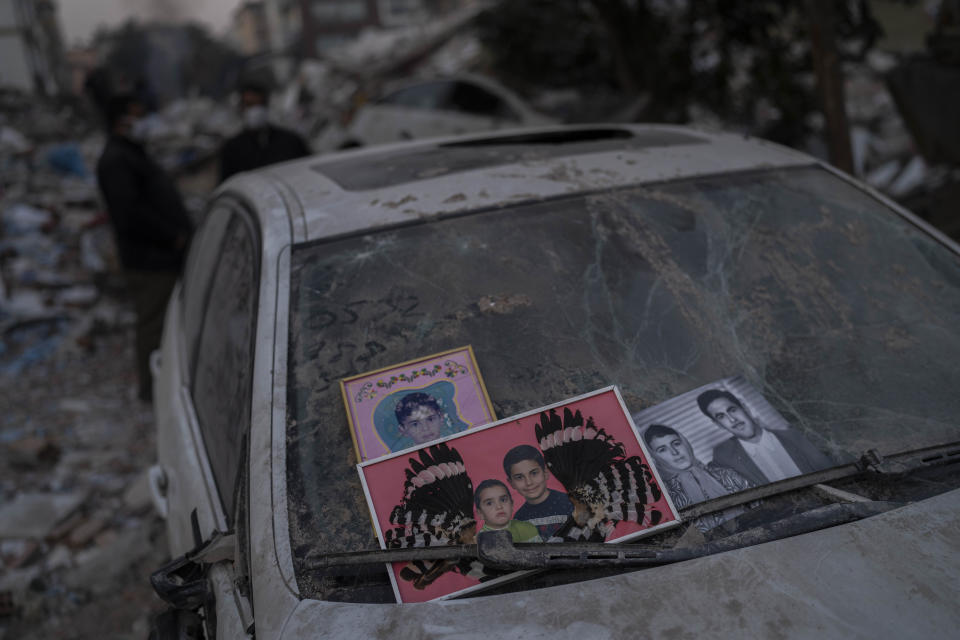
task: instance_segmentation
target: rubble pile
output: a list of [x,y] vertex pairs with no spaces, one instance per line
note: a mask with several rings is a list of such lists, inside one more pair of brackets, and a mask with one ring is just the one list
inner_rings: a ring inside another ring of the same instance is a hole
[[278,96],[270,105],[273,119],[293,128],[310,140],[313,150],[318,153],[334,151],[348,138],[345,126],[358,108],[368,101],[376,99],[395,85],[413,80],[446,76],[475,71],[482,65],[483,48],[470,25],[485,5],[478,3],[437,19],[402,28],[368,28],[356,39],[327,51],[322,59],[301,61],[288,79],[282,80]]
[[239,117],[235,109],[206,97],[193,98],[176,100],[157,112],[152,113],[146,118],[145,141],[154,157],[165,169],[174,174],[190,170],[215,156],[222,142],[239,131],[240,127]]
[[[886,81],[886,75],[903,62],[895,55],[874,49],[859,63],[849,62],[844,65],[846,107],[854,166],[854,175],[886,195],[912,209],[918,197],[941,188],[947,183],[960,183],[960,169],[947,164],[930,165],[924,160],[894,102]],[[762,100],[758,100],[755,121],[749,126],[731,126],[702,105],[694,105],[689,112],[693,125],[715,130],[734,130],[748,135],[755,134],[769,118],[770,114],[765,115]],[[822,114],[814,113],[807,123],[812,133],[801,150],[825,160],[828,156],[824,136],[825,124]],[[809,83],[815,82],[811,73]]]
[[845,68],[847,107],[854,163],[854,173],[869,184],[895,199],[904,200],[920,192],[938,188],[947,181],[960,179],[948,165],[929,165],[920,154],[892,98],[884,76],[899,65],[896,56],[873,50],[862,64],[850,64]]
[[163,607],[149,587],[149,572],[161,564],[166,554],[161,524],[153,513],[144,471],[154,458],[154,430],[150,408],[137,404],[133,352],[133,313],[120,296],[121,282],[110,228],[98,202],[91,166],[98,150],[96,135],[75,141],[65,135],[57,140],[32,138],[6,123],[3,138],[19,143],[0,146],[0,406],[4,407],[0,426],[0,638],[146,637],[150,612]]
[[[343,125],[358,106],[375,97],[397,77],[422,78],[453,75],[464,72],[478,72],[486,68],[483,47],[472,24],[475,14],[465,13],[446,20],[408,30],[368,30],[354,42],[329,52],[325,60],[305,62],[282,90],[283,99],[275,105],[275,115],[287,122],[297,122],[299,130],[310,138],[317,152],[334,151],[347,137]],[[924,206],[930,195],[960,184],[960,168],[949,163],[931,164],[922,156],[889,91],[888,75],[906,62],[902,56],[875,49],[868,52],[862,61],[844,63],[845,89],[855,176],[942,227],[951,221]],[[522,92],[537,109],[550,116],[578,121],[584,113],[590,113],[590,121],[634,121],[649,101],[649,95],[627,103],[573,86],[565,89],[525,87]],[[690,125],[756,135],[782,116],[765,96],[756,94],[757,88],[736,73],[729,80],[734,102],[755,106],[751,122],[739,123],[724,121],[705,104],[693,101],[687,110]],[[811,133],[801,150],[827,160],[823,115],[814,113],[806,124]],[[698,52],[695,65],[715,64],[719,57],[706,40],[705,49]],[[811,88],[816,80],[811,69],[800,81]],[[944,230],[960,238],[960,222],[954,221],[957,227]],[[743,61],[734,68],[750,66]]]

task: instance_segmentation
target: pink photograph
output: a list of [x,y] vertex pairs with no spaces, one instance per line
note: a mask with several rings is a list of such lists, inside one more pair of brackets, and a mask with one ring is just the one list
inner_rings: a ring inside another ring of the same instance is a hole
[[366,461],[452,435],[494,421],[495,415],[470,345],[344,379],[340,383],[358,461]]
[[[564,542],[621,542],[644,536],[679,523],[679,517],[615,386],[597,391],[358,465],[367,500],[382,548],[409,548],[476,543],[477,533],[493,529],[508,530],[514,543]],[[397,601],[405,603],[443,599],[476,591],[523,575],[523,571],[507,574],[488,571],[476,559],[456,561],[420,561],[393,564],[388,568]]]

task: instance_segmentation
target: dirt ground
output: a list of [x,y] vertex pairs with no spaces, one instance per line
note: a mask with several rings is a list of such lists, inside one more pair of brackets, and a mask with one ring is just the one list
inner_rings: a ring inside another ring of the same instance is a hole
[[[151,410],[136,399],[132,330],[129,326],[94,336],[82,346],[61,343],[55,353],[15,374],[0,373],[0,406],[4,407],[0,421],[0,508],[11,508],[16,501],[31,497],[38,501],[69,497],[75,507],[56,521],[35,510],[37,532],[30,537],[11,537],[9,530],[0,541],[0,638],[147,638],[150,616],[164,608],[152,591],[148,577],[167,557],[163,524],[151,507],[143,471],[155,460],[155,436]],[[7,521],[0,528],[15,526]],[[18,524],[30,525],[23,517]]]

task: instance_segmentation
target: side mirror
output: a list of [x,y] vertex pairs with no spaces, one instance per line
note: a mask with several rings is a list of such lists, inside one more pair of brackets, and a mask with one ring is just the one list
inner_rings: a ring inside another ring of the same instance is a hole
[[161,599],[175,609],[191,611],[198,609],[206,604],[211,596],[204,566],[226,560],[231,560],[235,557],[236,537],[232,531],[226,532],[215,531],[209,539],[185,554],[172,560],[151,574],[150,581],[154,590]]

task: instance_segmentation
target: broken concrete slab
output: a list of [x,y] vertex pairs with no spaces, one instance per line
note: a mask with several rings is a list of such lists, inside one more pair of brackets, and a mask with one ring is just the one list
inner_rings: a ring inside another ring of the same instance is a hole
[[28,590],[31,582],[41,574],[41,568],[39,564],[35,564],[27,567],[8,571],[0,575],[0,593],[6,592],[12,595],[14,601],[19,600],[19,597]]
[[61,449],[56,441],[48,437],[29,436],[12,442],[6,445],[9,456],[9,465],[21,469],[32,469],[53,465],[60,459]]
[[46,538],[48,542],[54,542],[66,537],[70,532],[84,522],[85,518],[84,514],[80,511],[76,511],[71,514],[62,520],[47,534]]
[[67,538],[67,543],[70,547],[77,548],[84,547],[98,535],[110,523],[110,515],[103,511],[101,511],[93,514],[71,531]]
[[46,571],[50,572],[59,569],[73,566],[73,554],[65,545],[57,545],[44,559],[44,566]]
[[43,538],[64,518],[80,507],[86,498],[86,492],[77,491],[73,492],[53,494],[49,493],[21,493],[12,502],[0,507],[0,538]]
[[98,288],[92,285],[76,285],[58,292],[56,296],[56,302],[62,306],[86,308],[91,306],[96,302],[99,297],[100,293]]
[[94,595],[110,591],[113,587],[113,582],[117,577],[126,572],[134,565],[154,551],[150,539],[150,526],[141,526],[122,531],[112,543],[102,546],[95,546],[75,554],[74,558],[76,567],[63,576],[63,582],[68,588],[89,589]]
[[136,513],[144,511],[152,505],[152,499],[150,487],[149,474],[148,470],[137,475],[136,479],[132,482],[123,494],[123,501],[125,509],[129,512]]
[[27,566],[40,557],[43,547],[38,541],[31,539],[15,539],[0,541],[0,559],[2,559],[2,566],[8,569],[17,569]]
[[42,543],[31,539],[23,541],[23,545],[5,563],[8,568],[17,569],[25,567],[31,564],[41,557],[43,549]]
[[21,203],[17,203],[2,212],[3,227],[6,235],[20,235],[47,229],[53,222],[54,218],[50,212]]
[[91,405],[88,400],[81,398],[62,398],[59,402],[59,409],[65,412],[82,413],[89,413],[91,410]]

